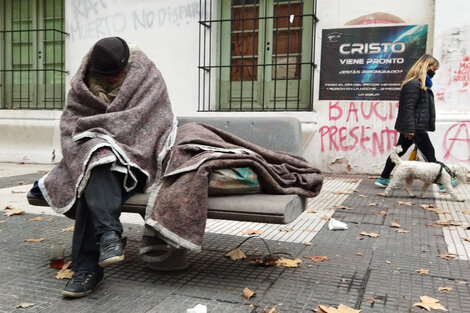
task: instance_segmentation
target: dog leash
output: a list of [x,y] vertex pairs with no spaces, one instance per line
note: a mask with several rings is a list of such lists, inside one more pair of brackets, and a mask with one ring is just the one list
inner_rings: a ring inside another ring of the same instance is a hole
[[[438,173],[434,181],[434,183],[438,183],[437,182],[440,178],[442,174],[442,170],[445,169],[447,173],[451,176],[452,179],[455,178],[455,174],[450,170],[448,166],[446,166],[443,162],[437,161],[433,162],[436,163],[440,164],[440,168]],[[415,148],[418,148],[418,146],[415,140],[415,138],[413,135],[413,142],[415,146]],[[428,162],[424,154],[421,154],[421,155],[426,162]]]

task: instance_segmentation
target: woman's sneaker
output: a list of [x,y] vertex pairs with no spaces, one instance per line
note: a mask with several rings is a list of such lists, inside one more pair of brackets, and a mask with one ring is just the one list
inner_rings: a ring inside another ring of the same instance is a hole
[[[454,178],[451,180],[451,184],[453,188],[455,188],[460,185],[460,181],[458,179]],[[445,191],[445,187],[441,184],[438,184],[439,190],[441,191]]]
[[375,185],[381,187],[385,188],[389,185],[390,181],[390,179],[385,179],[380,177],[375,181]]

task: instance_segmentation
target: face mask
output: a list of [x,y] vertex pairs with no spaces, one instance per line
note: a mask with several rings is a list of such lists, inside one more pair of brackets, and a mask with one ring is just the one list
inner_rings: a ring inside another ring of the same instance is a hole
[[428,74],[430,78],[434,78],[432,77],[436,74],[435,73],[434,71],[430,69],[429,71],[428,69],[427,76]]

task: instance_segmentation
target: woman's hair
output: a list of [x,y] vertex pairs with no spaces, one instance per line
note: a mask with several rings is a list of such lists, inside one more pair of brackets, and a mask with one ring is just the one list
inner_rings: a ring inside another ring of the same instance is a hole
[[425,83],[428,70],[429,66],[439,66],[439,61],[429,54],[425,54],[418,59],[413,65],[408,72],[401,86],[405,85],[408,82],[416,78],[420,79],[421,83],[421,89],[426,89]]

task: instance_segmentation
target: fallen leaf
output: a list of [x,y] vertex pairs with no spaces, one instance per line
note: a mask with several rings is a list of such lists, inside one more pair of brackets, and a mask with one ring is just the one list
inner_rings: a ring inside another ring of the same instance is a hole
[[4,220],[0,220],[0,224],[6,223],[6,221]]
[[364,297],[364,300],[369,301],[367,302],[373,303],[377,300],[376,299],[372,297]]
[[438,255],[440,256],[438,257],[449,260],[457,257],[459,255],[455,254],[443,253]]
[[395,232],[400,233],[408,233],[411,231],[404,229],[399,228],[395,230]]
[[276,262],[276,266],[291,267],[298,267],[298,266],[302,261],[299,259],[295,259],[279,258]]
[[356,252],[355,254],[359,256],[364,256],[364,253],[360,252]]
[[312,208],[309,208],[305,211],[308,213],[317,213],[318,211]]
[[352,179],[345,179],[344,181],[348,183],[356,183],[360,180],[358,179],[354,179],[356,178]]
[[9,216],[16,215],[20,215],[24,214],[24,211],[20,209],[14,209],[9,211],[5,213],[4,214],[4,215]]
[[399,223],[398,224],[397,220],[395,220],[391,221],[391,225],[390,223],[391,227],[393,227],[400,228],[401,227]]
[[432,204],[422,204],[418,205],[425,209],[435,209],[436,207]]
[[363,310],[357,310],[342,304],[341,304],[337,307],[339,308],[330,307],[332,306],[327,307],[322,305],[319,305],[319,308],[324,311],[318,311],[321,313],[325,312],[326,313],[359,313]]
[[420,298],[421,302],[420,302],[413,304],[413,306],[417,306],[425,309],[428,311],[430,311],[432,309],[446,311],[448,311],[445,307],[438,303],[440,301],[439,300],[426,296],[421,296]]
[[453,288],[449,286],[441,286],[443,287],[439,287],[438,290],[444,292],[448,292],[453,290]]
[[28,238],[30,239],[26,239],[25,242],[34,242],[36,243],[41,242],[45,240],[44,238]]
[[324,220],[329,220],[333,218],[330,216],[322,216],[321,219]]
[[402,205],[411,206],[415,204],[413,202],[399,201],[401,200],[397,201],[397,202],[398,205]]
[[466,209],[461,211],[461,212],[465,214],[470,214],[470,210]]
[[359,194],[358,197],[365,198],[369,197],[368,196],[363,194]]
[[74,226],[71,226],[67,228],[64,228],[60,231],[64,232],[68,231],[73,232],[74,230]]
[[272,313],[276,312],[276,309],[277,305],[273,306],[275,307],[272,307],[268,313]]
[[377,196],[380,196],[385,197],[385,193],[381,192],[383,193],[376,193]]
[[31,183],[28,181],[18,181],[13,184],[22,185],[27,185]]
[[368,206],[376,206],[379,204],[375,203],[369,203]]
[[293,231],[293,229],[291,228],[284,227],[286,228],[280,228],[279,231],[284,232],[289,232]]
[[245,287],[243,290],[243,294],[245,298],[246,299],[248,300],[255,295],[256,295],[256,293],[248,288]]
[[380,235],[376,233],[373,233],[361,232],[360,235],[367,236],[374,238],[379,237]]
[[53,218],[50,218],[45,221],[47,222],[53,222]]
[[11,193],[14,194],[18,194],[27,193],[25,191],[21,191],[11,190]]
[[243,231],[243,234],[246,235],[261,235],[262,233],[262,231],[250,229],[245,229],[247,230]]
[[351,210],[351,208],[343,205],[336,205],[331,207],[330,208],[330,209],[339,210],[341,209],[346,210]]
[[439,219],[434,222],[435,224],[443,226],[460,226],[460,223],[449,219]]
[[461,227],[465,230],[469,230],[470,229],[470,225],[462,225]]
[[343,277],[342,279],[341,277],[341,283],[346,283],[349,281],[347,279]]
[[415,271],[417,272],[417,273],[425,275],[429,275],[430,274],[430,270],[428,269],[420,269]]
[[336,191],[332,193],[336,195],[347,194],[353,194],[354,191],[350,190],[348,191]]
[[470,242],[470,237],[466,237],[465,239],[464,237],[464,240]]
[[376,212],[378,211],[373,211],[373,214],[381,216],[385,216],[389,214],[388,212],[381,210],[383,211],[380,211]]
[[304,231],[308,232],[313,232],[311,233],[317,232],[317,230],[308,228],[304,229]]
[[385,263],[389,264],[393,263],[391,261],[387,260],[386,259]]
[[43,219],[43,217],[39,217],[39,216],[34,218],[30,218],[27,220],[32,221],[42,221]]
[[463,285],[467,285],[469,283],[466,281],[457,281],[458,283]]
[[314,262],[318,263],[320,262],[329,260],[327,256],[305,256],[303,257],[311,260]]
[[225,256],[231,258],[233,260],[237,260],[246,258],[246,257],[245,253],[238,248],[236,249],[231,251],[225,254]]
[[21,303],[16,307],[19,308],[28,308],[34,306],[34,303]]
[[74,271],[68,268],[70,266],[71,262],[71,260],[63,265],[61,269],[56,275],[56,279],[69,279],[73,277]]

